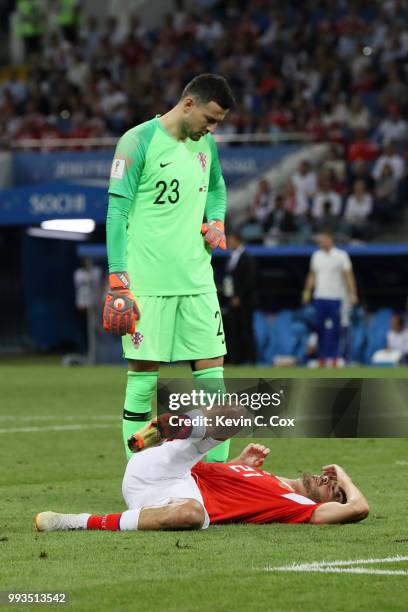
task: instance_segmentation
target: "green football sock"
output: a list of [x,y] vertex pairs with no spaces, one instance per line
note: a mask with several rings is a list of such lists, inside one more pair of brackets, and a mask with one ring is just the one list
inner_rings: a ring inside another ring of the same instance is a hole
[[[193,371],[193,376],[197,383],[198,388],[213,393],[218,391],[223,392],[225,391],[224,377],[224,368],[220,366],[199,370]],[[214,448],[206,455],[207,462],[226,462],[228,458],[230,444],[230,440],[227,440]]]
[[122,429],[124,445],[127,459],[131,457],[132,454],[127,445],[128,438],[134,433],[138,431],[152,419],[152,400],[157,386],[158,372],[136,372],[128,371],[128,376],[123,416]]

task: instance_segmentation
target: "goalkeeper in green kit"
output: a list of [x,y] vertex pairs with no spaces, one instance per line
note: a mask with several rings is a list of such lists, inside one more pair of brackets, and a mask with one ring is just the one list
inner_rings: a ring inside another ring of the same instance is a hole
[[[107,245],[110,289],[106,297],[103,316],[104,330],[122,337],[124,355],[129,365],[123,419],[123,438],[128,455],[127,439],[151,420],[152,401],[156,391],[160,362],[190,361],[194,377],[199,388],[214,388],[215,379],[217,390],[223,390],[223,364],[226,348],[221,313],[215,287],[210,253],[217,247],[226,248],[224,225],[226,206],[226,190],[212,133],[236,102],[224,77],[212,74],[203,74],[194,78],[185,88],[178,103],[163,116],[154,118],[127,131],[117,145],[111,171],[107,220]],[[228,441],[212,450],[208,457],[208,461],[225,461],[228,456]]]

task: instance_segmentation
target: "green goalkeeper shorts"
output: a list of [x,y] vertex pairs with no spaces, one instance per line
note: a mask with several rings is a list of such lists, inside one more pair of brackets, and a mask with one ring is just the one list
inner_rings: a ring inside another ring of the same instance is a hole
[[124,357],[128,359],[171,362],[204,359],[217,357],[226,354],[226,346],[221,312],[216,291],[197,295],[179,296],[135,296],[141,313],[141,318],[137,325],[136,334],[133,338],[128,334],[122,338]]

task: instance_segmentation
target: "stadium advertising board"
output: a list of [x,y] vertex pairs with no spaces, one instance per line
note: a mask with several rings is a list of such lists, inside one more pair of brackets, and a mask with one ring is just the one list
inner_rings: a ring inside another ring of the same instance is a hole
[[51,218],[78,218],[89,217],[100,223],[105,221],[107,206],[107,193],[105,188],[91,186],[75,183],[54,181],[32,186],[27,186],[6,190],[0,193],[0,225],[34,225]]
[[[32,153],[17,153],[13,155],[13,179],[15,185],[24,185],[53,180],[63,181],[85,179],[99,179],[105,181],[106,187],[110,171],[112,160],[112,150],[101,152],[78,152],[70,153],[66,152],[42,154]],[[220,147],[219,152],[224,178],[229,185],[253,178],[262,171],[276,163],[283,157],[289,153],[296,150],[297,145],[281,145],[274,147],[244,147],[230,148]]]

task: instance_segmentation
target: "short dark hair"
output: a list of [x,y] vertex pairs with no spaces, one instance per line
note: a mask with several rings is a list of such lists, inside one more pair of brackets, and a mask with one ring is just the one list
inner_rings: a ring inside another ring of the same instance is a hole
[[199,99],[200,102],[206,104],[212,101],[216,102],[219,106],[225,110],[231,109],[235,106],[236,102],[230,87],[226,79],[220,75],[208,73],[204,73],[193,78],[185,87],[181,96],[182,99],[188,96],[193,96]]

